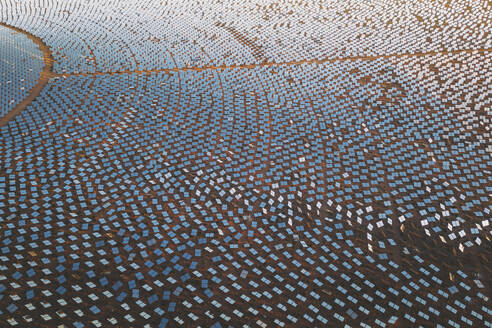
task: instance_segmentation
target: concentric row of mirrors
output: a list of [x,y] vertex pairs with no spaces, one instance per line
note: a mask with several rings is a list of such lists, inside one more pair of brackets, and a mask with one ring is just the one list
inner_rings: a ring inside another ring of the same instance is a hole
[[[490,131],[492,94],[491,7],[486,1],[421,2],[365,1],[187,1],[183,2],[83,1],[63,2],[38,0],[23,2],[7,1],[0,9],[0,21],[38,37],[50,48],[55,62],[51,79],[38,97],[0,130],[0,317],[6,326],[129,327],[393,327],[491,327],[490,294],[492,150]],[[33,72],[26,80],[25,91],[33,87],[37,78]],[[38,63],[23,62],[26,69],[42,70]],[[17,103],[26,95],[17,92]],[[2,97],[1,108],[9,108]]]

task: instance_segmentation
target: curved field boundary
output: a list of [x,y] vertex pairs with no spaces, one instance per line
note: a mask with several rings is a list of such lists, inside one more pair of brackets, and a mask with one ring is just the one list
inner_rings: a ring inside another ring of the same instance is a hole
[[30,90],[28,96],[21,101],[10,111],[4,116],[0,118],[0,127],[5,125],[24,109],[37,97],[48,82],[50,78],[53,74],[53,68],[54,60],[51,52],[48,46],[39,38],[23,30],[9,25],[5,23],[0,22],[0,26],[2,26],[25,35],[39,47],[43,54],[44,66],[36,85]]

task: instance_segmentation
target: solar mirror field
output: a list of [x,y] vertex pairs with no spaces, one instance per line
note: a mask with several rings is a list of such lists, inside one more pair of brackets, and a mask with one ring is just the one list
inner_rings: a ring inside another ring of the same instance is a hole
[[182,0],[92,0],[0,0],[0,327],[492,327],[492,19],[492,2],[485,0],[424,0],[420,1],[366,0]]

